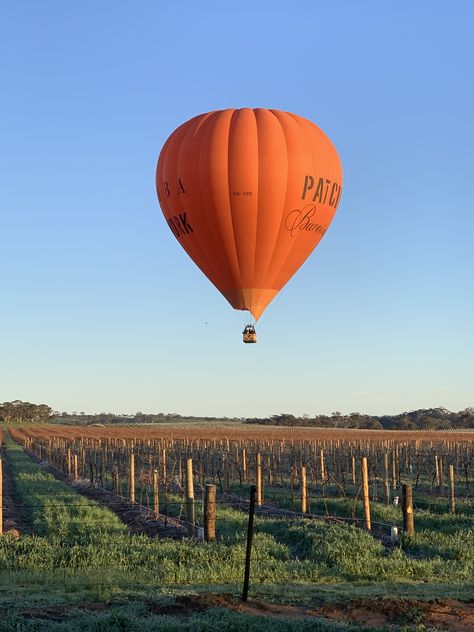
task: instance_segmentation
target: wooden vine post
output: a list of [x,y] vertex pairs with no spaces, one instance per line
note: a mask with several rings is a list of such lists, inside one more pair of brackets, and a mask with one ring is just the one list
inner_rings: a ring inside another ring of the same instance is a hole
[[384,452],[384,480],[385,496],[386,504],[389,505],[390,501],[390,492],[389,473],[388,452]]
[[301,513],[307,513],[307,483],[306,468],[303,464],[301,467],[300,474],[301,499]]
[[161,468],[162,472],[161,473],[162,480],[162,484],[166,483],[167,478],[166,459],[166,448],[162,448]]
[[450,463],[449,468],[449,475],[450,497],[450,511],[451,513],[455,513],[455,490],[454,469],[454,465]]
[[74,476],[74,480],[78,480],[78,455],[76,454],[74,454],[73,459],[73,466]]
[[186,462],[186,516],[188,536],[193,538],[195,534],[195,515],[194,494],[193,471],[193,462],[190,457]]
[[396,464],[396,456],[395,451],[396,450],[392,449],[392,489],[395,491],[397,487]]
[[369,491],[368,466],[367,457],[362,457],[361,462],[362,483],[363,501],[365,527],[369,532],[371,529],[371,521],[370,508]]
[[112,470],[112,477],[113,491],[116,495],[120,493],[120,486],[118,468],[115,464]]
[[159,515],[159,497],[158,474],[158,470],[154,468],[153,473],[153,493],[154,511],[155,515]]
[[209,542],[216,539],[216,486],[212,484],[206,484],[205,488],[204,511],[204,536],[206,541]]
[[441,456],[438,457],[439,467],[439,490],[441,495],[443,494],[444,482],[443,464],[443,460]]
[[402,492],[403,496],[402,501],[402,509],[403,513],[404,529],[407,535],[412,535],[415,533],[414,524],[413,494],[413,493],[411,484],[403,484],[402,487]]
[[130,454],[129,469],[129,498],[131,503],[134,504],[135,502],[135,456],[133,450]]

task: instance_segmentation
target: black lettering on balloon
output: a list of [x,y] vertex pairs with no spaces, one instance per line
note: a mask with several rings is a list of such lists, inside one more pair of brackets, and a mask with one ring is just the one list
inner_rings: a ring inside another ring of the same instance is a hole
[[180,238],[180,237],[194,232],[191,225],[187,219],[187,213],[183,212],[168,219],[167,221],[169,226],[175,237]]
[[[180,177],[179,179],[178,177],[177,188],[175,189],[174,185],[172,185],[173,193],[176,189],[178,196],[179,195],[186,192],[182,181]],[[169,198],[172,194],[168,181],[163,181],[163,187],[166,199],[167,198]]]
[[172,220],[174,224],[174,225],[177,230],[179,234],[184,235],[185,233],[185,232],[180,222],[179,217],[175,216]]
[[318,184],[317,182],[316,190],[312,199],[313,203],[317,200],[322,203],[322,195],[324,184],[324,180],[322,177],[318,179]]
[[191,226],[187,221],[186,216],[186,212],[179,214],[179,218],[184,230],[185,230],[186,234],[189,234],[189,232],[194,232]]
[[304,181],[301,199],[306,199],[307,194],[311,191],[312,195],[311,202],[318,202],[322,204],[327,204],[331,207],[336,208],[338,204],[342,189],[342,187],[337,183],[327,178],[319,177],[315,187],[316,178],[313,176],[308,174],[304,176]]
[[180,235],[174,224],[174,223],[173,219],[168,219],[167,221],[169,226],[175,237],[179,238]]
[[329,190],[329,186],[331,182],[329,179],[327,179],[325,180],[326,184],[325,193],[323,203],[326,203],[327,195]]
[[314,178],[310,175],[306,175],[305,178],[302,196],[303,201],[304,200],[306,195],[306,192],[312,189],[314,185]]
[[335,193],[335,191],[337,191],[339,187],[338,186],[336,183],[333,183],[331,190],[329,201],[329,206],[334,206],[334,203],[337,198],[334,197]]
[[289,212],[285,220],[285,226],[290,233],[292,237],[296,237],[296,231],[301,230],[317,233],[324,235],[327,229],[327,225],[324,225],[311,221],[316,212],[316,206],[312,204],[308,204],[302,209],[296,209]]

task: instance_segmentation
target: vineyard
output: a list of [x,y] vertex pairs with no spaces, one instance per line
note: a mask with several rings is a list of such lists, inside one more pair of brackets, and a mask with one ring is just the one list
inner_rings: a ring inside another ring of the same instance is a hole
[[[87,427],[34,425],[10,427],[3,435],[3,537],[0,541],[0,574],[4,602],[27,604],[19,610],[6,613],[25,629],[46,604],[82,604],[77,613],[78,630],[88,617],[107,620],[119,611],[125,619],[162,625],[161,629],[199,629],[196,611],[207,611],[210,623],[222,629],[243,629],[250,619],[254,629],[268,629],[268,617],[282,629],[348,629],[345,618],[357,626],[357,617],[347,614],[351,608],[364,613],[364,626],[376,612],[384,625],[429,624],[433,599],[450,600],[450,606],[444,604],[448,629],[471,629],[474,564],[473,434],[468,432],[403,432],[257,428],[168,427]],[[246,559],[252,495],[255,501],[250,573],[250,602],[259,603],[266,613],[243,608],[240,599]],[[111,603],[102,614],[91,614],[83,604]],[[132,615],[122,601],[133,596],[143,609]],[[459,611],[463,628],[449,621],[450,608]],[[184,609],[187,613],[179,628],[173,618]],[[48,622],[52,629],[62,629],[60,613],[56,622]]]

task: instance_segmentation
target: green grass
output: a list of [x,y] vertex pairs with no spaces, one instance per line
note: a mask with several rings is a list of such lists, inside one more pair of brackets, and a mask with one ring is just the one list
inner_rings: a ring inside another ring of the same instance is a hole
[[[129,606],[91,615],[83,612],[73,616],[67,629],[62,621],[50,621],[45,628],[20,614],[20,604],[40,605],[67,602],[134,600],[185,590],[240,593],[244,566],[247,517],[242,512],[218,506],[218,542],[211,543],[151,539],[131,534],[115,515],[42,470],[7,435],[5,439],[7,455],[16,483],[19,500],[23,503],[32,534],[16,539],[7,536],[0,539],[0,605],[6,616],[0,629],[44,630],[81,629],[88,616],[97,630],[134,629],[117,626],[135,616],[141,630],[153,629],[151,620],[159,618],[163,630],[222,630],[269,629],[268,619],[254,618],[247,629],[248,615],[215,611],[192,616],[184,622],[143,611],[132,615]],[[462,514],[424,513],[416,516],[417,534],[403,539],[400,546],[388,551],[380,542],[358,527],[312,520],[256,519],[251,578],[251,594],[279,602],[305,603],[315,599],[355,598],[362,595],[403,594],[429,598],[474,594],[474,533],[471,522]],[[400,508],[373,503],[373,518],[390,524],[401,524]],[[321,628],[318,621],[291,623],[274,620],[271,630],[350,629],[346,626]],[[350,499],[330,499],[329,511],[351,512],[353,503]],[[14,627],[1,628],[6,621]],[[205,620],[210,627],[198,627]]]

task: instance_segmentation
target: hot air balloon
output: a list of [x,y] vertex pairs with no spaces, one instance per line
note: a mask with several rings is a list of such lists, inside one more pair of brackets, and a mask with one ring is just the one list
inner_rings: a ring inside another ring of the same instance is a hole
[[[342,168],[336,149],[320,128],[305,118],[281,110],[244,108],[215,111],[196,116],[178,127],[166,141],[159,156],[156,177],[156,187],[161,208],[171,231],[195,263],[236,310],[248,310],[256,322],[270,303],[312,252],[326,232],[335,214],[342,193]],[[243,334],[244,342],[257,342],[254,325],[248,325]]]

